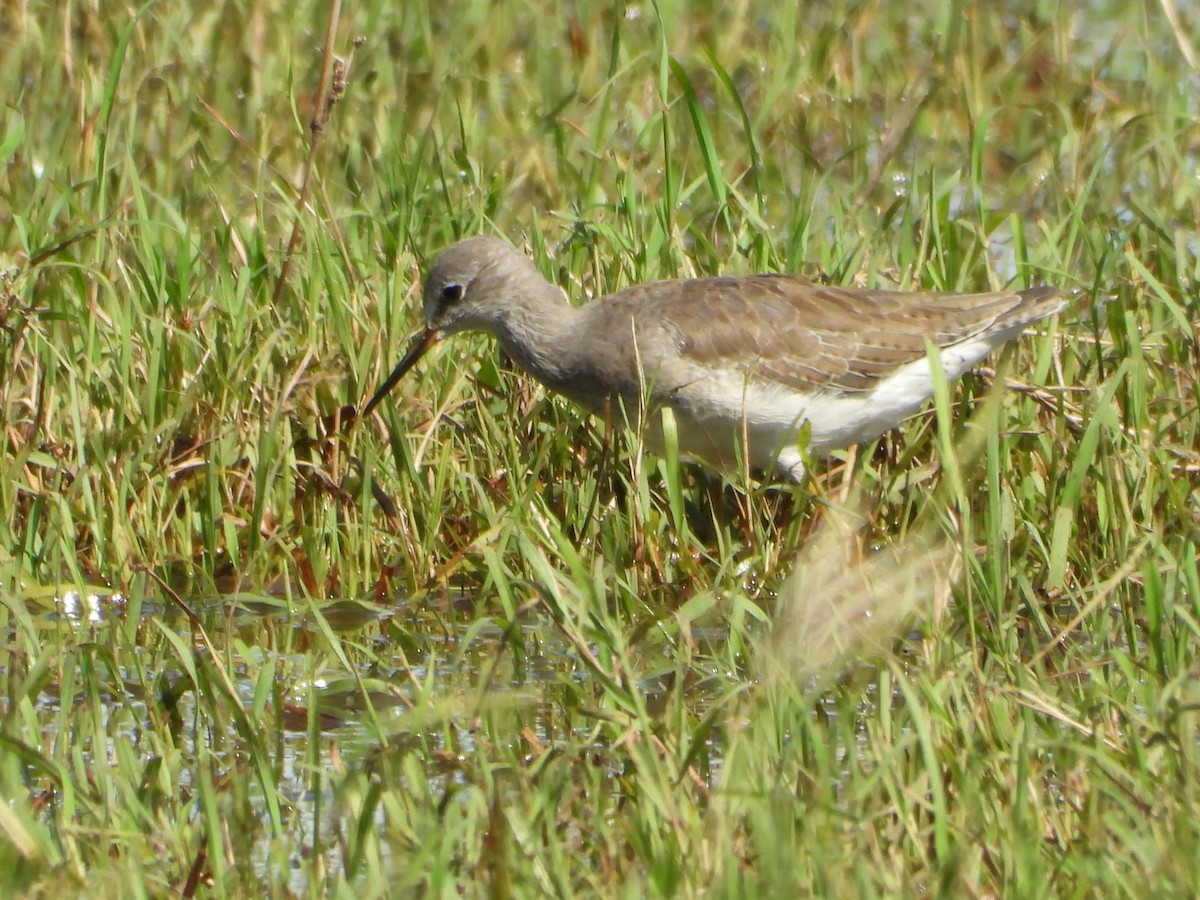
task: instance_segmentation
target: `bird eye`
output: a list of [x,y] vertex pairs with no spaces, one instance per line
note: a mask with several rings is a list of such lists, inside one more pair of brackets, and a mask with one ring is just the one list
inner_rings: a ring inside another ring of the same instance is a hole
[[461,284],[453,283],[444,286],[442,292],[442,302],[449,304],[458,302],[463,297],[463,288]]

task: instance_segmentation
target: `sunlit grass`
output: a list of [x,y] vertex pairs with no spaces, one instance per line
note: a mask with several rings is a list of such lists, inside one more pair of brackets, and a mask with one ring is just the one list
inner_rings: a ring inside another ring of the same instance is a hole
[[[1051,895],[1195,893],[1200,824],[1197,696],[1200,368],[1197,350],[1200,108],[1191,10],[1171,4],[999,7],[858,5],[343,3],[336,50],[352,60],[345,93],[327,114],[306,202],[298,200],[329,7],[297,4],[16,4],[5,13],[0,118],[0,535],[0,893],[69,893],[388,896],[408,894]],[[417,322],[420,273],[456,237],[482,232],[510,238],[577,301],[659,276],[779,270],[839,283],[956,289],[1048,283],[1078,294],[1068,308],[881,442],[842,453],[800,489],[702,472],[583,415],[512,370],[484,338],[461,337],[432,353],[377,415],[349,426],[345,417],[389,370]],[[294,222],[301,238],[280,282]]]

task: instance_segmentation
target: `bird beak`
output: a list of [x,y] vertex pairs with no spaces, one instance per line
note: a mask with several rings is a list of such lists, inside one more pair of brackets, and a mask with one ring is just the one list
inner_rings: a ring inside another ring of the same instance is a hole
[[361,417],[367,417],[374,409],[403,377],[442,336],[441,330],[431,328],[427,328],[414,337],[406,354],[371,398],[362,410]]

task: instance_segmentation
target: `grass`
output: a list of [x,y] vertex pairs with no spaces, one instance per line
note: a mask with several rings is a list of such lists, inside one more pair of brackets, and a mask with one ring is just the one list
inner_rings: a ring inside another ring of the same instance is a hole
[[[299,199],[329,7],[298,3],[9,4],[0,76],[11,89],[0,112],[0,596],[0,893],[439,895],[1194,895],[1200,841],[1197,286],[1200,136],[1193,10],[1169,4],[934,5],[920,18],[881,1],[793,8],[766,4],[341,4],[335,47],[351,61],[346,90],[325,121],[305,202]],[[1069,310],[891,435],[830,462],[802,489],[723,479],[650,455],[514,373],[483,338],[460,338],[426,360],[380,416],[349,429],[337,420],[385,375],[418,322],[420,274],[448,242],[479,231],[510,237],[577,300],[659,276],[780,270],[841,283],[965,289],[1050,283],[1078,293]],[[294,222],[301,237],[281,279]]]

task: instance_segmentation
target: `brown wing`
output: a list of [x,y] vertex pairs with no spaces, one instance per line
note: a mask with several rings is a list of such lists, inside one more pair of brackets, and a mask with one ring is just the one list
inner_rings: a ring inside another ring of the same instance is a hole
[[675,337],[678,352],[701,365],[738,367],[768,376],[797,389],[869,390],[899,366],[925,356],[927,340],[940,348],[993,334],[1002,340],[1032,322],[1058,311],[1064,305],[1053,288],[971,294],[871,291],[817,285],[789,275],[758,275],[655,283],[634,287],[604,299],[604,304],[636,306],[643,327],[653,319]]

